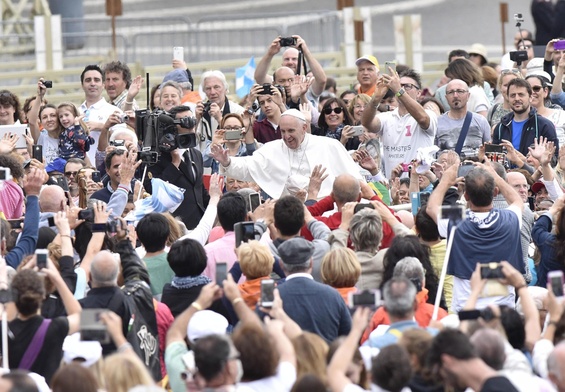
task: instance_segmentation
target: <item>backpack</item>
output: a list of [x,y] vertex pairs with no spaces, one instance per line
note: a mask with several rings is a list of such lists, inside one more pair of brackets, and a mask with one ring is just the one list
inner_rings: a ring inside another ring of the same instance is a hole
[[[131,284],[127,284],[121,289],[124,294],[124,305],[128,314],[132,314],[128,323],[128,331],[126,337],[127,341],[131,344],[132,348],[148,369],[155,381],[159,381],[162,378],[160,365],[158,331],[156,317],[150,286],[145,281],[137,280]],[[121,300],[116,295],[111,302]],[[111,303],[108,308],[116,308],[111,305],[120,305]]]

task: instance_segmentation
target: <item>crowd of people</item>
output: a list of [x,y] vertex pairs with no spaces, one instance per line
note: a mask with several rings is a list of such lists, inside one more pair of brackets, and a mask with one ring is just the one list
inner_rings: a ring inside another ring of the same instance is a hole
[[[565,265],[565,146],[564,39],[550,39],[543,59],[533,57],[531,32],[521,30],[515,40],[516,50],[525,50],[529,58],[518,64],[504,57],[501,64],[490,63],[482,45],[450,52],[444,78],[434,85],[423,86],[418,71],[368,54],[357,59],[357,84],[340,92],[301,36],[275,38],[255,69],[255,85],[241,102],[231,100],[225,74],[216,70],[203,73],[199,90],[186,63],[173,59],[173,68],[151,92],[151,113],[140,111],[136,99],[144,81],[120,61],[86,66],[80,77],[86,100],[80,103],[49,104],[48,81],[39,79],[36,96],[24,100],[7,90],[0,91],[0,129],[28,123],[26,134],[8,133],[0,140],[0,290],[3,373],[0,377],[0,391],[245,391],[461,391],[565,391],[565,305],[563,292]],[[281,67],[272,66],[281,52]]]

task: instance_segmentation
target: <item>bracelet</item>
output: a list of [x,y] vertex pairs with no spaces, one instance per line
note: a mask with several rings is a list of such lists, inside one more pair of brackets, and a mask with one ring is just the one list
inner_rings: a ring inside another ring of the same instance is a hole
[[133,101],[129,102],[130,101],[125,101],[125,104],[133,105]]
[[117,350],[120,354],[121,353],[128,350],[129,349],[133,349],[132,345],[128,342],[126,342],[119,346]]
[[69,237],[67,238],[71,239],[73,238],[69,235],[66,235],[60,234],[60,237]]
[[104,223],[96,223],[92,224],[91,232],[93,233],[97,233],[106,232],[106,224]]
[[234,299],[232,303],[233,307],[234,306],[239,303],[244,301],[243,300],[241,297],[237,297],[239,298]]
[[191,306],[193,306],[197,311],[201,311],[203,309],[202,306],[195,301],[193,302],[192,302]]

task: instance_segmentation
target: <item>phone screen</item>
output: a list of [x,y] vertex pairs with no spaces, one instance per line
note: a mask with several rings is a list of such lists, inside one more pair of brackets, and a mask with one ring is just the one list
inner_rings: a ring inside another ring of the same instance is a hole
[[274,289],[275,287],[274,280],[270,279],[266,279],[266,280],[261,281],[261,306],[266,307],[271,307],[274,300]]
[[255,210],[261,203],[260,197],[259,193],[252,193],[250,194],[249,195],[249,201],[251,212],[255,211]]
[[564,295],[563,284],[563,273],[558,273],[561,271],[553,271],[548,274],[548,276],[553,294],[557,297],[563,297]]
[[36,265],[38,269],[42,269],[47,267],[47,250],[41,249],[37,250],[36,251]]
[[459,221],[464,219],[465,214],[465,210],[464,206],[456,204],[458,205],[449,205],[441,206],[440,215],[440,219],[448,219],[455,222]]
[[217,263],[216,265],[216,269],[215,280],[217,284],[221,285],[223,281],[227,279],[227,264],[225,263]]

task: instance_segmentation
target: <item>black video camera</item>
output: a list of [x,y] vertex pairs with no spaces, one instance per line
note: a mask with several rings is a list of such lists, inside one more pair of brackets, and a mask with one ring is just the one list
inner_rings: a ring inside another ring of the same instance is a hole
[[527,51],[512,51],[508,54],[510,55],[510,60],[516,62],[517,64],[521,64],[523,62],[528,60],[528,55]]

